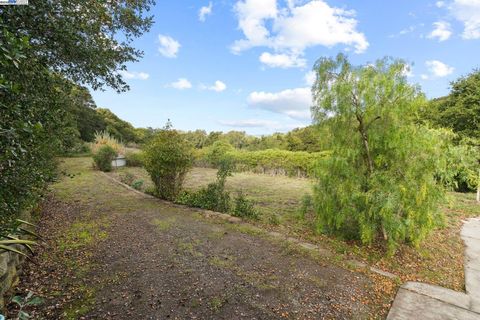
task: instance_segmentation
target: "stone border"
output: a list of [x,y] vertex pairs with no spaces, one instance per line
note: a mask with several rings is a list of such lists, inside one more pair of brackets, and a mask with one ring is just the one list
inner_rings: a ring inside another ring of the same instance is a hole
[[[112,181],[135,193],[160,202],[178,207],[184,208],[193,209],[202,214],[207,218],[216,218],[227,221],[231,223],[242,224],[248,225],[249,227],[265,233],[274,238],[281,239],[307,250],[316,252],[328,256],[333,256],[331,251],[314,244],[306,242],[300,240],[277,232],[265,230],[252,225],[241,218],[232,216],[228,214],[198,208],[194,208],[184,205],[177,204],[161,199],[135,189],[128,185],[118,180],[104,172],[100,172],[106,177]],[[347,262],[351,264],[357,268],[366,270],[373,273],[395,280],[399,279],[399,276],[394,274],[368,265],[357,260],[348,260]]]

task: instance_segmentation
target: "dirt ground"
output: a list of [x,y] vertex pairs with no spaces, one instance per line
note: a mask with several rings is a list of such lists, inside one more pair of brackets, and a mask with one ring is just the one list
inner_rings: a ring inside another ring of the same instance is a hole
[[254,229],[202,216],[198,210],[181,207],[137,194],[116,184],[100,173],[92,170],[89,158],[65,159],[63,169],[74,177],[65,177],[52,187],[52,193],[42,206],[39,223],[39,231],[46,239],[46,245],[41,248],[36,259],[37,265],[31,263],[25,267],[25,274],[17,290],[19,295],[31,291],[45,299],[45,303],[28,311],[37,319],[302,319],[355,319],[382,318],[386,315],[370,302],[375,299],[372,281],[366,275],[342,268],[319,256],[314,257],[283,241],[271,239]]

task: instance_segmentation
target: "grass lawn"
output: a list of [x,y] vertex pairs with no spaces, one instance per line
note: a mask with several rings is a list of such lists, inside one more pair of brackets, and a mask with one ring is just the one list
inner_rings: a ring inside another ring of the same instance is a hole
[[[353,258],[364,261],[371,265],[398,275],[402,281],[421,281],[439,285],[460,291],[464,290],[464,278],[463,263],[464,249],[460,234],[462,220],[480,215],[480,205],[476,203],[474,194],[449,193],[447,202],[441,209],[445,215],[445,225],[433,231],[427,239],[417,249],[407,246],[402,246],[393,257],[386,257],[383,253],[383,249],[377,245],[366,247],[354,241],[347,241],[323,235],[316,234],[308,221],[299,221],[298,216],[298,211],[303,196],[311,192],[313,182],[307,179],[300,179],[281,176],[273,176],[249,173],[237,173],[227,179],[227,189],[233,193],[242,191],[255,201],[257,207],[262,214],[262,219],[258,223],[263,227],[281,232],[316,243],[328,248],[337,253],[344,259]],[[194,168],[186,178],[185,187],[189,189],[196,189],[215,180],[216,169]],[[135,178],[144,180],[144,188],[152,185],[147,172],[141,168],[122,168],[110,174],[118,178],[128,172],[132,174]]]

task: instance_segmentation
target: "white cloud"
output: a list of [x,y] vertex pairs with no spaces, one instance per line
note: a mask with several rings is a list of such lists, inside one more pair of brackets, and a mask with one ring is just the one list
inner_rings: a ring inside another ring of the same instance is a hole
[[158,51],[164,56],[168,58],[176,58],[179,50],[181,46],[179,42],[169,36],[163,35],[158,35],[158,39],[160,44],[158,48]]
[[411,65],[405,65],[403,72],[403,75],[407,77],[408,78],[414,77],[413,68]]
[[437,38],[440,42],[448,40],[452,34],[450,23],[443,21],[439,21],[432,24],[436,28],[426,37],[433,39]]
[[251,92],[247,101],[250,106],[266,110],[277,113],[286,115],[294,119],[303,120],[310,119],[310,109],[312,102],[311,90],[309,87],[289,89],[274,93],[268,92]]
[[306,85],[311,86],[315,83],[316,79],[316,72],[314,71],[310,71],[305,74],[304,79]]
[[208,6],[203,6],[199,11],[199,21],[204,22],[205,22],[207,16],[212,14],[213,5],[212,1],[211,3],[210,1]]
[[[426,61],[426,65],[429,70],[430,73],[435,77],[444,77],[449,75],[453,73],[454,72],[454,68],[440,61],[436,60],[428,60],[430,61]],[[423,75],[422,74],[422,79],[427,79],[423,77]]]
[[[239,29],[243,32],[245,38],[234,42],[231,50],[236,53],[255,47],[267,47],[274,50],[276,56],[281,55],[284,60],[286,55],[301,58],[307,48],[319,45],[330,47],[341,44],[353,47],[357,53],[365,52],[369,45],[364,34],[357,31],[357,22],[354,11],[331,7],[322,0],[301,1],[289,0],[286,7],[279,7],[276,0],[241,0],[236,3],[235,10],[238,20]],[[276,63],[282,67],[286,64]]]
[[225,83],[219,80],[217,80],[213,85],[209,86],[204,85],[200,85],[200,89],[205,90],[209,90],[219,92],[225,91],[227,87]]
[[184,78],[179,78],[178,80],[167,85],[167,87],[169,87],[181,90],[193,88],[191,83],[188,79]]
[[449,8],[454,17],[458,20],[464,24],[464,30],[461,36],[465,39],[480,39],[480,0],[454,0]]
[[445,7],[445,1],[438,1],[434,4],[439,8],[441,8]]
[[306,63],[306,60],[302,58],[297,55],[285,54],[272,54],[267,52],[263,52],[259,58],[260,62],[272,68],[277,67],[284,68],[301,67],[305,67]]
[[118,72],[123,78],[127,79],[146,80],[149,78],[149,74],[144,72],[130,72],[125,70],[121,70]]

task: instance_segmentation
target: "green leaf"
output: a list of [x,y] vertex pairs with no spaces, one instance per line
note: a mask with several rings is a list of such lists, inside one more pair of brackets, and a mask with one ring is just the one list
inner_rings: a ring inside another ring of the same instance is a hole
[[34,306],[39,305],[44,303],[44,299],[40,297],[35,297],[33,298],[24,305],[29,306]]
[[22,306],[23,302],[23,298],[20,296],[14,296],[11,301],[12,302],[20,306]]
[[0,244],[0,249],[7,251],[13,252],[24,256],[28,257],[28,255],[16,249],[9,246]]

